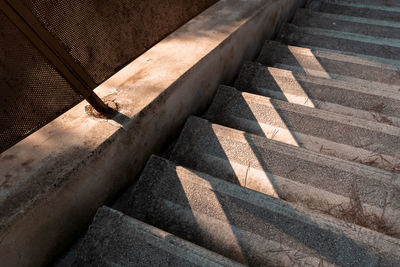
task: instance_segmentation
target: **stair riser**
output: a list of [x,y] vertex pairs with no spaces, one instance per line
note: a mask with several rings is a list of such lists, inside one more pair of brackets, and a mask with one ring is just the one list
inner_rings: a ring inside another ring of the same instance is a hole
[[98,211],[94,220],[80,246],[74,266],[130,266],[134,263],[137,266],[166,266],[166,260],[169,266],[236,266],[243,266],[234,262],[212,252],[181,239],[161,230],[127,216],[115,210],[106,207],[102,207]]
[[400,173],[400,159],[389,155],[376,153],[373,151],[377,148],[369,148],[366,145],[366,149],[331,141],[288,129],[279,127],[266,123],[261,123],[235,117],[230,117],[231,121],[227,123],[225,120],[222,122],[217,119],[212,120],[218,123],[223,124],[227,126],[258,135],[287,144],[307,149],[311,151],[339,158],[350,161],[356,162],[367,165],[380,168],[384,170]]
[[[289,102],[295,104],[311,107],[319,109],[353,117],[372,121],[376,121],[399,127],[400,125],[400,119],[398,118],[382,115],[378,113],[356,109],[324,101],[317,100],[313,98],[286,93],[283,93],[275,90],[271,90],[264,88],[255,88],[257,89],[243,90],[255,94],[257,94]],[[307,91],[305,92],[312,95]]]
[[396,38],[400,38],[400,23],[391,22],[379,23],[382,25],[376,25],[381,21],[364,19],[356,17],[343,16],[337,15],[332,15],[328,13],[311,12],[307,9],[299,9],[292,23],[298,26],[307,27],[316,27],[324,29],[340,31],[368,35],[377,37]]
[[[391,183],[391,175],[387,173],[382,175],[373,171],[369,173],[359,173],[355,170],[364,168],[360,166],[353,169],[344,163],[331,158],[321,157],[314,155],[311,159],[309,153],[266,141],[262,138],[248,135],[244,137],[238,132],[219,126],[212,127],[205,121],[192,121],[184,130],[172,154],[171,159],[179,164],[226,180],[272,196],[301,204],[340,218],[348,220],[346,213],[340,211],[348,210],[350,199],[359,198],[367,214],[372,214],[378,217],[382,216],[384,207],[385,211],[384,219],[388,225],[397,225],[393,228],[395,232],[400,229],[397,223],[400,219],[400,204],[396,204],[400,199],[397,191],[400,187]],[[198,131],[190,131],[194,128]]]
[[[270,196],[303,206],[311,210],[318,211],[353,224],[361,224],[357,219],[362,219],[375,217],[376,219],[365,221],[362,226],[379,231],[382,225],[387,225],[388,229],[385,233],[400,238],[400,227],[398,223],[400,219],[400,213],[398,207],[391,208],[387,205],[384,209],[379,207],[363,203],[359,207],[354,203],[355,197],[360,195],[356,192],[350,194],[351,198],[340,195],[286,178],[266,172],[265,170],[250,167],[231,160],[224,159],[210,154],[198,152],[192,152],[190,157],[186,156],[186,160],[178,157],[172,158],[176,163],[181,164],[198,171],[207,173],[211,175]],[[350,212],[356,208],[362,208],[363,215]]]
[[[305,147],[313,151],[342,158],[348,160],[358,161],[392,171],[399,171],[400,161],[398,147],[400,147],[400,128],[382,124],[356,120],[331,113],[322,113],[323,111],[300,106],[294,106],[289,103],[242,93],[227,88],[219,91],[209,111],[206,115],[206,118],[216,123],[297,146]],[[365,125],[360,129],[361,123]]]
[[[396,240],[378,234],[363,228],[349,228],[345,223],[315,214],[307,214],[304,210],[300,210],[268,197],[202,174],[196,174],[179,167],[166,166],[159,162],[155,162],[151,167],[150,173],[145,170],[140,182],[132,193],[128,208],[123,211],[128,214],[155,225],[160,228],[248,265],[287,265],[287,254],[283,253],[286,247],[290,255],[300,252],[300,257],[292,257],[293,263],[303,265],[307,264],[318,265],[318,254],[327,261],[341,265],[378,263],[380,259],[384,264],[395,264],[399,259],[394,253],[400,245]],[[275,248],[281,248],[277,254]],[[270,245],[275,253],[269,250]],[[380,258],[377,253],[385,256]]]
[[338,0],[310,0],[307,4],[311,3],[313,1],[319,1],[317,2],[323,1],[327,3],[340,3],[346,5],[363,6],[372,6],[376,8],[384,8],[389,9],[393,8],[400,7],[400,3],[396,0]]
[[[320,79],[301,74],[274,68],[266,68],[255,63],[248,63],[243,67],[234,86],[240,90],[281,100],[300,105],[311,107],[364,119],[386,123],[391,125],[400,126],[400,99],[389,98],[391,92],[380,91],[375,89],[353,87],[335,80]],[[392,117],[392,115],[398,115],[399,117]]]
[[321,71],[307,68],[277,63],[272,65],[273,67],[286,70],[295,72],[300,74],[309,76],[325,80],[324,85],[326,85],[330,82],[336,82],[343,83],[348,86],[352,89],[355,85],[359,89],[366,89],[367,94],[371,90],[375,90],[375,92],[384,92],[385,97],[393,98],[397,100],[399,97],[398,93],[399,91],[399,85],[394,84],[390,84],[357,78],[353,76],[340,75],[333,73],[329,73],[325,71]]
[[328,49],[337,50],[369,56],[380,57],[386,59],[400,60],[400,47],[398,47],[399,41],[397,40],[397,46],[393,45],[391,40],[386,40],[365,36],[361,37],[353,34],[344,35],[344,33],[339,31],[334,31],[330,32],[326,31],[321,31],[317,32],[315,28],[307,28],[297,27],[291,24],[286,24],[282,29],[279,35],[279,40],[287,44],[302,46],[302,45],[319,47]]
[[[290,65],[302,69],[310,69],[324,73],[325,78],[335,78],[330,74],[335,74],[349,76],[356,78],[395,85],[400,85],[400,71],[393,68],[381,66],[383,64],[373,65],[368,65],[362,61],[358,63],[350,62],[339,57],[335,58],[335,54],[326,53],[317,51],[279,45],[275,42],[266,42],[260,55],[257,60],[259,62],[265,65],[273,66],[280,64]],[[293,43],[289,39],[293,37],[298,38],[292,34],[288,37],[289,43]],[[314,38],[310,38],[313,42],[317,42],[318,37]],[[319,44],[303,43],[306,44],[319,46]],[[311,36],[307,35],[305,39]],[[299,40],[303,38],[300,36]],[[337,48],[335,45],[333,48]]]
[[385,10],[381,9],[374,8],[370,6],[366,5],[357,6],[347,5],[343,3],[333,3],[325,2],[321,0],[316,0],[310,2],[306,7],[316,11],[324,12],[341,15],[345,15],[359,17],[374,19],[381,20],[386,20],[391,21],[400,22],[400,17],[399,12],[395,11],[390,11],[390,7],[386,8]]
[[[156,199],[152,204],[158,208],[153,210],[158,216],[145,216],[148,223],[154,224],[198,245],[208,249],[245,265],[258,266],[286,266],[290,265],[290,260],[287,255],[294,256],[298,250],[289,247],[277,240],[271,240],[262,236],[247,231],[226,222],[228,220],[221,220],[215,219],[200,212],[164,199]],[[319,261],[310,250],[305,253],[303,252],[300,256],[308,259],[297,263],[318,265]],[[283,250],[287,253],[276,253],[276,251],[281,251]],[[134,212],[131,216],[137,216]],[[278,231],[275,235],[279,235]]]

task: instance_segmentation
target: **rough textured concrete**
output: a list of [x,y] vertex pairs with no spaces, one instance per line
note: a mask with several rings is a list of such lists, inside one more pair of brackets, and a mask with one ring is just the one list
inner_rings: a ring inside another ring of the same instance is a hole
[[[339,2],[350,4],[360,5],[379,6],[393,7],[400,6],[400,5],[399,1],[395,0],[323,0],[323,1],[340,3]],[[309,0],[312,1],[314,0]]]
[[338,31],[307,27],[298,27],[292,24],[285,24],[282,28],[281,32],[279,36],[279,40],[287,44],[302,46],[302,45],[306,45],[330,49],[334,49],[357,54],[385,58],[387,59],[400,60],[400,39],[379,38],[365,35]]
[[283,101],[246,93],[242,93],[231,87],[221,86],[210,108],[204,117],[216,123],[266,137],[321,153],[359,162],[398,172],[400,164],[400,128],[385,124],[360,119],[290,103]]
[[73,266],[177,266],[243,266],[219,255],[181,239],[175,236],[130,217],[110,208],[103,207],[98,210],[95,218],[78,251],[78,256]]
[[303,72],[310,70],[321,73],[326,78],[336,79],[336,75],[347,76],[353,78],[400,86],[400,68],[395,66],[378,62],[368,59],[363,59],[359,57],[337,53],[316,49],[312,49],[282,44],[275,41],[266,41],[260,54],[257,61],[263,64],[271,66],[289,65],[303,70]]
[[400,38],[400,22],[383,21],[350,16],[346,16],[312,11],[309,9],[301,8],[297,10],[292,23],[298,26],[307,27],[316,27],[324,29],[336,30],[379,37],[388,38]]
[[[336,3],[350,4],[357,5],[381,6],[386,7],[393,7],[400,6],[400,3],[396,0],[320,0],[322,1]],[[309,2],[315,1],[313,0],[309,0]]]
[[125,213],[139,219],[240,262],[252,266],[281,266],[310,264],[314,266],[329,263],[338,265],[369,266],[383,266],[398,265],[400,261],[399,251],[400,247],[399,240],[385,236],[361,227],[351,226],[339,220],[305,210],[256,192],[201,173],[194,172],[157,157],[151,157],[138,183],[130,192],[130,200],[116,206]]
[[266,67],[258,63],[248,62],[243,66],[239,75],[235,82],[235,87],[240,90],[252,93],[290,102],[295,104],[302,105],[368,120],[375,121],[397,126],[400,126],[400,96],[398,92],[394,90],[387,90],[373,86],[368,87],[353,83],[346,82],[335,79],[322,78],[309,75],[300,71],[292,71],[271,67]]
[[114,196],[122,189],[134,182],[134,178],[143,167],[150,154],[161,150],[167,141],[176,135],[189,114],[202,112],[211,100],[219,82],[231,82],[243,60],[254,58],[260,48],[262,41],[273,36],[276,26],[286,19],[293,10],[304,2],[293,0],[278,1],[270,0],[254,0],[248,1],[222,0],[169,36],[113,76],[95,90],[101,97],[118,105],[119,114],[111,120],[95,118],[85,112],[86,103],[81,103],[37,132],[1,154],[0,165],[0,212],[0,262],[7,266],[35,266],[47,263],[89,224],[97,208]]
[[[313,152],[286,144],[210,123],[208,121],[193,117],[188,120],[171,155],[171,160],[178,164],[225,180],[293,203],[298,203],[308,208],[317,210],[346,220],[352,223],[343,211],[348,210],[352,203],[351,199],[358,198],[364,211],[368,214],[383,218],[393,233],[400,233],[400,193],[400,176],[373,168]],[[377,226],[371,221],[371,228],[377,230]]]
[[394,21],[399,22],[400,20],[400,6],[397,0],[392,0],[387,6],[383,5],[385,2],[381,0],[377,0],[370,4],[369,2],[360,0],[361,1],[351,3],[350,1],[339,1],[331,0],[333,1],[319,0],[309,0],[306,7],[316,11],[331,13],[335,14],[352,16],[382,20]]

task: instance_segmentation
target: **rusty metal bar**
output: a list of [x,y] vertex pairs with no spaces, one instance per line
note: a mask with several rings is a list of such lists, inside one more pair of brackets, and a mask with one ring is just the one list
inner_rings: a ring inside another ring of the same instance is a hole
[[96,85],[86,71],[63,49],[58,41],[46,30],[43,27],[37,19],[19,0],[0,0],[0,8],[4,13],[24,34],[54,66],[65,79],[71,84],[73,89],[79,94],[83,96],[99,113],[109,114],[114,111],[104,103],[92,90]]

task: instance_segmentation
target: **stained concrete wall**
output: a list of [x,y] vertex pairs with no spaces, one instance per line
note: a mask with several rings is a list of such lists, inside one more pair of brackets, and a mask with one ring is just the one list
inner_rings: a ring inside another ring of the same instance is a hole
[[95,90],[101,97],[118,104],[119,114],[111,120],[96,119],[85,112],[87,104],[83,102],[2,154],[0,160],[0,177],[7,177],[7,185],[0,188],[0,262],[6,266],[37,266],[48,262],[64,248],[89,225],[97,208],[133,183],[151,154],[160,151],[169,140],[178,134],[188,115],[201,113],[211,101],[218,85],[232,81],[243,61],[255,58],[264,40],[272,37],[280,23],[288,18],[295,8],[305,3],[298,0],[221,0],[159,43],[114,75]]

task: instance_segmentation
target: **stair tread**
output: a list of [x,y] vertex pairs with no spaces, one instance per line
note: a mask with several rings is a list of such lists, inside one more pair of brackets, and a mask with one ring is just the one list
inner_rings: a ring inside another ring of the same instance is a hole
[[400,3],[396,0],[339,0],[341,1],[333,0],[322,0],[326,2],[339,3],[343,3],[345,4],[358,6],[361,5],[375,6],[376,8],[380,7],[384,8],[385,7],[400,7]]
[[[357,197],[368,212],[379,217],[385,211],[383,218],[390,227],[392,234],[400,236],[400,224],[396,223],[400,220],[399,201],[400,177],[380,170],[302,149],[226,127],[214,124],[202,119],[191,117],[187,122],[171,155],[171,160],[179,164],[272,196],[300,204],[337,217],[346,219],[342,209],[347,209],[351,198]],[[371,223],[371,228],[376,227],[376,221]]]
[[274,66],[292,66],[292,69],[297,69],[315,76],[318,76],[330,79],[346,79],[357,85],[358,84],[372,88],[376,87],[381,88],[390,88],[397,93],[399,92],[400,80],[400,68],[379,62],[354,56],[326,51],[315,48],[311,49],[302,47],[283,44],[275,41],[266,41],[258,58],[257,61],[265,65]]
[[111,208],[105,207],[101,207],[97,212],[96,216],[78,250],[78,255],[75,264],[79,263],[82,266],[189,266],[244,266],[213,252],[207,250],[159,229],[121,213]]
[[382,20],[393,21],[400,22],[400,6],[397,0],[393,0],[386,5],[382,0],[375,0],[372,4],[361,0],[357,2],[328,0],[312,0],[307,3],[306,7],[316,11],[325,12],[335,14],[352,16]]
[[[119,205],[123,212],[230,258],[249,265],[282,264],[290,264],[290,258],[297,263],[317,265],[322,256],[326,261],[341,265],[356,264],[360,265],[372,263],[386,265],[399,263],[400,259],[398,253],[400,241],[367,229],[353,225],[351,226],[339,220],[294,206],[270,197],[216,178],[178,166],[164,159],[153,156],[149,161],[141,177],[135,187],[131,189],[129,201]],[[300,256],[287,258],[296,254]]]
[[316,25],[320,28],[352,33],[388,38],[400,38],[400,22],[386,21],[363,18],[352,16],[347,16],[314,11],[304,8],[299,8],[296,12],[295,16],[292,22],[292,24],[303,27],[313,27]]
[[243,66],[235,83],[235,87],[240,90],[255,94],[261,95],[315,108],[369,120],[381,122],[396,126],[400,126],[400,94],[398,90],[394,90],[365,86],[360,85],[339,80],[312,76],[302,71],[291,71],[286,69],[282,69],[273,67],[266,67],[256,62],[247,62]]
[[262,96],[241,92],[231,87],[221,86],[218,91],[211,106],[204,117],[215,123],[273,139],[285,143],[306,148],[313,151],[342,158],[348,160],[355,161],[392,171],[399,172],[400,161],[400,128],[385,124],[351,117],[331,112],[316,109]]
[[395,11],[400,11],[400,3],[396,0],[338,0],[309,0],[306,5],[307,6],[313,5],[313,2],[320,2],[336,4],[352,7],[360,7],[358,8],[364,7],[378,10]]
[[308,27],[301,27],[291,24],[285,24],[282,28],[278,38],[281,41],[288,44],[301,46],[304,45],[333,49],[370,56],[379,57],[386,59],[400,61],[400,39],[380,38],[359,34],[324,29]]
[[169,159],[153,155],[148,161],[137,182],[132,186],[109,207],[104,206],[99,209],[87,233],[71,251],[75,266],[323,266],[400,266],[400,6],[399,0],[308,0],[305,8],[298,8],[291,23],[284,23],[275,41],[266,41],[256,62],[245,63],[235,82],[235,87],[220,86],[204,118],[189,117],[173,149],[167,152]]

